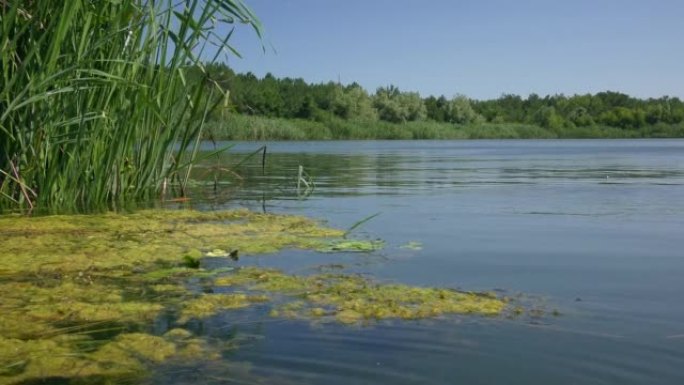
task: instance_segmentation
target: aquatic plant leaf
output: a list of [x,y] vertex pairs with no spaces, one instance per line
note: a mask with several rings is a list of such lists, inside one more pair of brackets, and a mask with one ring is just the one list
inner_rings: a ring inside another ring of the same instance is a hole
[[379,240],[363,241],[365,240],[347,240],[343,239],[341,240],[334,240],[318,248],[317,251],[324,252],[370,252],[384,248],[384,242]]

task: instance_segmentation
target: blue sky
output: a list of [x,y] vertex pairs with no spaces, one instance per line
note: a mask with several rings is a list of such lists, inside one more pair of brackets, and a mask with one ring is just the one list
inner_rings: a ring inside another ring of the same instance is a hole
[[606,90],[623,92],[637,97],[684,96],[684,0],[452,0],[244,0],[261,20],[265,28],[265,53],[255,35],[245,25],[238,28],[231,43],[244,55],[242,59],[231,57],[226,61],[238,72],[250,71],[261,77],[268,72],[280,77],[300,77],[310,82],[340,81],[346,83],[357,82],[372,92],[378,87],[393,84],[406,91],[419,91],[422,96],[463,94],[476,99],[496,98],[504,93],[527,95],[593,93]]

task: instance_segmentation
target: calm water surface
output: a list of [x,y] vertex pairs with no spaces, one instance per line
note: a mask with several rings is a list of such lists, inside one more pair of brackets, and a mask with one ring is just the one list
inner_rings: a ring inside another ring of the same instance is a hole
[[[257,156],[234,170],[246,177],[240,189],[221,187],[205,208],[246,207],[270,212],[302,214],[322,219],[343,229],[370,215],[381,213],[355,231],[357,237],[385,239],[388,247],[376,253],[331,255],[290,251],[275,256],[249,257],[239,263],[272,266],[306,274],[319,264],[343,263],[349,271],[368,273],[381,280],[421,285],[457,287],[468,290],[498,290],[508,295],[518,295],[546,312],[542,317],[495,318],[459,317],[421,321],[395,321],[360,327],[273,320],[262,314],[222,315],[195,325],[196,331],[220,340],[239,341],[241,348],[225,355],[230,365],[209,364],[201,368],[169,370],[156,379],[162,383],[389,384],[684,384],[684,140],[586,140],[578,141],[433,141],[303,142],[267,143],[269,153],[264,176]],[[298,199],[295,181],[300,164],[314,178],[315,190],[308,198]],[[220,162],[225,168],[240,161],[238,155],[253,151],[265,143],[240,143]],[[400,248],[410,240],[423,243],[422,251]]]

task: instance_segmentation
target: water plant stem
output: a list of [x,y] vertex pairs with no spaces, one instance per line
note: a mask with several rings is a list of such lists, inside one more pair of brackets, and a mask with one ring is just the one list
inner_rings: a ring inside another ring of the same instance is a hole
[[260,36],[261,28],[258,20],[240,0],[215,0],[163,1],[124,0],[112,2],[74,0],[69,2],[6,0],[0,3],[0,151],[0,208],[24,209],[103,206],[122,201],[153,197],[167,185],[185,192],[192,163],[198,152],[207,115],[223,102],[227,94],[209,75],[200,59],[209,47],[214,47],[218,53],[235,52],[228,42],[229,36],[218,36],[221,24],[230,28],[239,23],[250,25]]

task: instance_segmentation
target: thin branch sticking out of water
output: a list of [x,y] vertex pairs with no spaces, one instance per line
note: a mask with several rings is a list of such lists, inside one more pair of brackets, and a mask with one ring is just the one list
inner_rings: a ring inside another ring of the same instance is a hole
[[297,195],[300,199],[305,198],[312,194],[315,188],[315,184],[312,177],[305,171],[303,166],[299,165],[298,171],[297,184]]

